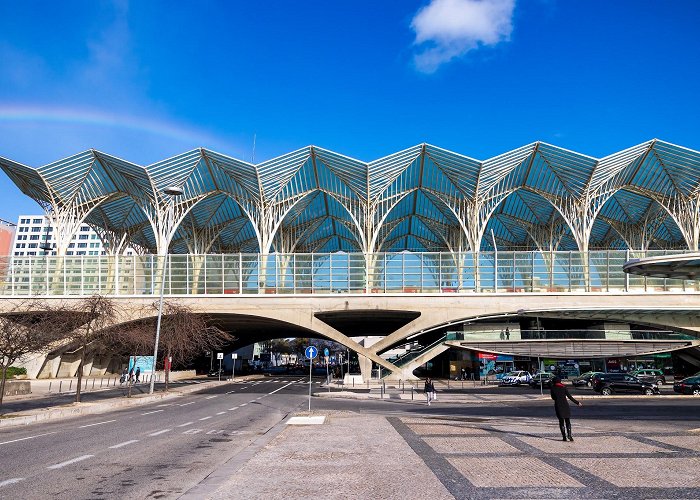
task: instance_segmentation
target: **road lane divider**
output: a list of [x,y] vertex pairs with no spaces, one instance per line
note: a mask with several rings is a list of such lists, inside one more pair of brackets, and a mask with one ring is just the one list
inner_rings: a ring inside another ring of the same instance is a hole
[[173,429],[164,429],[150,434],[148,435],[152,437],[160,435],[171,431]]
[[206,400],[211,399],[218,397],[216,396],[218,395],[211,395],[213,396],[209,396],[204,399],[208,399]]
[[3,442],[0,442],[0,445],[3,445],[21,441],[29,440],[48,435],[54,434],[58,431],[53,431],[55,432],[50,432],[32,436],[12,440]]
[[222,412],[219,412],[215,415],[221,415],[227,413],[224,411],[220,411]]
[[296,382],[291,382],[275,390],[267,394],[270,395],[282,390],[283,389],[295,383]]
[[212,418],[212,416],[208,416],[206,417],[201,418],[198,420],[202,421],[207,420]]
[[113,420],[105,421],[96,423],[79,426],[78,428],[84,428],[101,425],[114,422],[117,420],[115,419]]
[[156,410],[148,412],[143,413],[141,414],[142,416],[147,415],[153,414],[155,413],[162,412],[165,410],[161,409],[160,410]]
[[139,442],[139,440],[129,440],[109,447],[109,449],[117,449],[122,447],[127,446],[134,443]]
[[192,402],[181,404],[178,405],[180,406],[187,406],[195,403],[195,401],[192,401]]
[[3,480],[5,481],[0,481],[0,487],[1,487],[17,483],[22,481],[26,479],[24,478],[11,478],[13,479]]
[[67,461],[52,465],[53,466],[48,466],[47,469],[52,470],[54,470],[59,469],[90,458],[94,457],[94,455],[89,454],[91,455],[84,455]]
[[183,424],[178,425],[177,427],[185,427],[193,424],[195,422],[189,421],[191,422],[187,422]]

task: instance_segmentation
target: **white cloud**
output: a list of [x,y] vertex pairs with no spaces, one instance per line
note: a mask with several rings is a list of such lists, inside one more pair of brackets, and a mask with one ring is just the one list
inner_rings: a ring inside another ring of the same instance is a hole
[[441,65],[482,46],[492,46],[509,39],[512,29],[512,22],[515,0],[432,0],[429,4],[419,10],[413,18],[411,25],[416,34],[415,43],[419,51],[414,57],[416,68],[424,73],[433,73]]

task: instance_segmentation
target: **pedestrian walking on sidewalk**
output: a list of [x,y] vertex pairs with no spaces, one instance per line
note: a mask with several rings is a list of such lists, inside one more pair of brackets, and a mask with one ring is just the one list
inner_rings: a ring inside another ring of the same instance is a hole
[[570,413],[570,409],[567,398],[578,406],[582,406],[582,403],[578,401],[569,393],[568,389],[564,386],[559,377],[554,377],[551,384],[551,390],[550,388],[551,397],[554,401],[556,415],[558,419],[563,441],[574,441],[571,432]]
[[140,382],[140,375],[141,371],[140,367],[137,367],[135,373],[135,382],[138,383]]
[[432,400],[435,392],[434,384],[430,378],[426,378],[425,384],[424,387],[424,393],[426,394],[427,402],[428,406],[430,406]]

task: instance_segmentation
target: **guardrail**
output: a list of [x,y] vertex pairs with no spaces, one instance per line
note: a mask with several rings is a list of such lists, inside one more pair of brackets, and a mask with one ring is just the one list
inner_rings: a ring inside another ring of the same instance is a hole
[[91,295],[157,295],[164,279],[165,295],[311,294],[376,294],[529,293],[552,293],[585,292],[590,293],[664,291],[700,292],[700,282],[629,275],[622,271],[623,264],[630,259],[663,255],[667,253],[602,250],[586,252],[544,252],[530,251],[462,253],[375,253],[251,254],[91,256],[20,256],[0,257],[0,295],[12,296]]

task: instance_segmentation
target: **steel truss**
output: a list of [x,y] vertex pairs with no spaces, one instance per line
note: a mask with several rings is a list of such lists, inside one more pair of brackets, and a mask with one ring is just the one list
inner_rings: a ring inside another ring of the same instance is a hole
[[[0,166],[23,192],[41,204],[55,226],[57,256],[64,256],[74,234],[83,222],[95,228],[111,254],[120,254],[127,245],[149,253],[259,253],[360,252],[369,257],[377,252],[418,251],[476,252],[495,248],[499,250],[582,251],[620,248],[638,250],[678,248],[697,251],[700,244],[700,152],[655,139],[599,159],[537,141],[482,162],[425,143],[370,162],[359,161],[312,145],[256,165],[201,148],[144,167],[92,150],[35,169],[0,157]],[[163,191],[172,186],[182,189],[183,195],[171,199]]]

